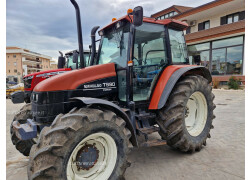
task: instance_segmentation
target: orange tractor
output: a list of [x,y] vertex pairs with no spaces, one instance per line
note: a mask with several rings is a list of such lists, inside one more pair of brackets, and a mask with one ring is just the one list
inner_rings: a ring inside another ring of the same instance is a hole
[[[210,85],[211,75],[205,67],[189,65],[186,46],[183,31],[188,24],[171,19],[158,20],[151,18],[143,17],[143,10],[140,6],[128,11],[127,15],[113,21],[98,32],[101,37],[97,58],[93,58],[89,67],[85,67],[86,63],[82,54],[83,50],[79,8],[75,0],[71,0],[76,10],[77,20],[80,62],[80,68],[54,76],[39,83],[32,92],[31,105],[27,105],[16,115],[12,125],[12,131],[18,139],[22,148],[29,152],[28,179],[93,179],[97,180],[112,179],[123,179],[125,171],[129,164],[127,159],[130,149],[134,147],[158,145],[165,143],[172,147],[185,152],[196,152],[206,145],[206,141],[210,136],[210,129],[213,128],[212,121],[215,117],[213,113],[215,106],[213,102],[214,96]],[[148,135],[153,132],[160,132],[161,140],[148,141]],[[146,141],[139,143],[137,138],[141,134]],[[92,47],[95,47],[95,41],[92,41]],[[79,58],[74,54],[74,59]]]

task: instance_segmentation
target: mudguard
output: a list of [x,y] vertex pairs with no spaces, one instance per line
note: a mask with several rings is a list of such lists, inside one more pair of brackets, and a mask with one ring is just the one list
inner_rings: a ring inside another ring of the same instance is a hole
[[210,73],[209,70],[202,66],[184,65],[171,65],[166,68],[161,75],[157,83],[153,93],[149,107],[150,111],[151,110],[161,109],[165,104],[176,83],[180,78],[182,75],[187,74],[197,74],[202,76],[207,79],[209,83],[212,82],[212,78]]
[[125,120],[127,128],[131,131],[132,136],[131,137],[131,142],[133,145],[134,146],[138,147],[138,144],[136,136],[135,129],[134,129],[132,124],[128,116],[120,107],[113,103],[112,102],[101,99],[96,98],[78,97],[73,97],[75,98],[71,98],[71,100],[75,100],[80,101],[84,104],[87,105],[95,105],[93,104],[99,105],[105,108],[111,109],[119,116]]

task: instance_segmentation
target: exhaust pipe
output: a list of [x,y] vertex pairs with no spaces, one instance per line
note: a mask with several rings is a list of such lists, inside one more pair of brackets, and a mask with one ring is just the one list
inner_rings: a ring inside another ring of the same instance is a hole
[[96,39],[95,34],[97,30],[98,30],[100,26],[96,26],[92,28],[91,33],[91,54],[90,65],[91,67],[94,63],[94,60],[96,52]]
[[78,40],[79,49],[80,61],[80,68],[82,68],[86,67],[86,64],[84,60],[83,51],[83,47],[82,32],[81,21],[80,14],[80,10],[78,5],[76,1],[74,0],[70,0],[74,7],[75,7],[76,15],[77,26]]

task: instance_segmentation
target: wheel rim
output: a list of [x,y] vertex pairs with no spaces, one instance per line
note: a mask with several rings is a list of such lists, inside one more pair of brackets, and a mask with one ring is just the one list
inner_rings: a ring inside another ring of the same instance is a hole
[[116,144],[113,138],[109,135],[105,133],[96,133],[88,136],[81,141],[74,149],[71,154],[67,164],[67,180],[82,180],[86,179],[91,180],[98,179],[102,179],[104,180],[109,178],[115,166],[117,157],[117,149]]
[[207,118],[207,111],[208,113],[207,106],[207,102],[205,97],[203,94],[203,93],[196,91],[190,96],[186,106],[185,121],[186,128],[188,132],[191,136],[197,136],[201,134],[205,126]]

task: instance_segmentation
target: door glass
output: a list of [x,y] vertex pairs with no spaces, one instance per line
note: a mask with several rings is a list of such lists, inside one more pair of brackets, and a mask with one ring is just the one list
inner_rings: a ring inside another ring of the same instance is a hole
[[133,79],[133,100],[136,101],[148,100],[150,96],[152,88],[162,67],[167,63],[166,53],[165,46],[164,26],[155,24],[144,23],[142,26],[136,28],[135,36],[134,53],[134,57],[133,62],[134,60],[133,72],[134,70]]

